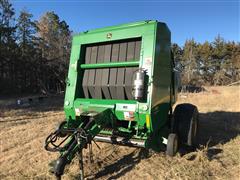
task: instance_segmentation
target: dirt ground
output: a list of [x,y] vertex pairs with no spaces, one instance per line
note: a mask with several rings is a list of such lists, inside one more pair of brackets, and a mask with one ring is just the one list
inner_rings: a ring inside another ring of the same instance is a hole
[[[87,162],[87,152],[84,153],[86,161],[84,162],[86,179],[91,179],[182,179],[239,179],[240,173],[240,86],[233,87],[208,87],[205,91],[198,93],[183,93],[179,95],[178,103],[187,102],[197,105],[200,113],[200,142],[201,146],[195,151],[191,152],[179,153],[173,158],[165,156],[164,152],[159,153],[147,152],[146,150],[98,143],[102,149],[99,149],[93,144],[94,154],[94,163]],[[48,163],[56,158],[58,154],[45,151],[43,146],[45,139],[50,132],[54,130],[56,124],[64,119],[64,114],[62,108],[63,101],[61,97],[55,97],[50,100],[45,99],[40,103],[29,107],[19,108],[14,108],[14,106],[6,105],[7,99],[0,101],[0,179],[54,179],[54,176],[48,172]],[[78,162],[76,158],[66,170],[63,179],[78,179]]]

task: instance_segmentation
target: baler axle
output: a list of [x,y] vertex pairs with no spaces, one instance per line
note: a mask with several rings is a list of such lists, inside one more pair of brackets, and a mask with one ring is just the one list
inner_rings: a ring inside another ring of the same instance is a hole
[[144,140],[130,139],[124,137],[120,137],[106,136],[99,136],[99,135],[94,137],[94,140],[98,142],[104,142],[108,143],[121,145],[125,146],[136,147],[144,148],[145,146],[145,142]]

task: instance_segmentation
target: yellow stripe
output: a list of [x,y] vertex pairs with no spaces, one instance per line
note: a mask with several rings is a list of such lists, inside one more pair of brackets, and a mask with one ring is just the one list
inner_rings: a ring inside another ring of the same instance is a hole
[[148,114],[146,114],[146,124],[147,128],[150,128],[150,115]]

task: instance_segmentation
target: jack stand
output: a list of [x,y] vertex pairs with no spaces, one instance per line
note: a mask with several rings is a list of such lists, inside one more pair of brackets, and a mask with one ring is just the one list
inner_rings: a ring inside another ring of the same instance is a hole
[[82,151],[81,149],[78,153],[79,157],[79,161],[80,175],[80,180],[84,180],[84,175],[83,162],[83,158]]
[[90,142],[89,147],[89,162],[91,163],[95,162],[93,160],[93,153],[92,148],[92,144]]

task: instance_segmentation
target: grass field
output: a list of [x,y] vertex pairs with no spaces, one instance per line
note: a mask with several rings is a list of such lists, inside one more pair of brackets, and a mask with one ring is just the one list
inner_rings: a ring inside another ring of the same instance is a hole
[[[206,88],[206,91],[198,93],[180,94],[177,103],[188,102],[194,104],[198,107],[200,114],[200,148],[193,152],[183,153],[179,153],[173,158],[165,156],[164,152],[160,153],[155,153],[135,148],[123,147],[99,143],[101,149],[94,147],[94,163],[84,161],[86,179],[181,179],[239,179],[240,175],[240,86],[233,87],[212,87]],[[48,171],[48,163],[58,157],[56,153],[50,153],[45,151],[43,147],[46,136],[55,128],[56,124],[64,119],[64,114],[62,108],[63,101],[61,97],[55,97],[50,100],[46,100],[37,106],[19,109],[10,108],[10,106],[5,106],[7,99],[0,101],[0,179],[55,179]],[[63,179],[78,179],[78,164],[76,158],[70,167],[66,169]],[[83,156],[88,156],[86,151]]]

